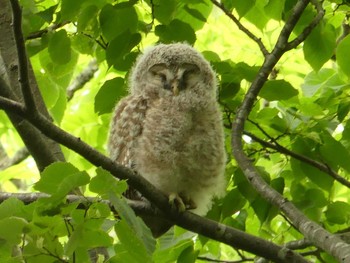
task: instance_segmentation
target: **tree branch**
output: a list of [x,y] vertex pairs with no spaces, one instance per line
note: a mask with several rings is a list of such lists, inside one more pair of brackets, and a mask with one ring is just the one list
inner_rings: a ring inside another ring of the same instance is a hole
[[260,49],[265,58],[269,53],[262,41],[261,38],[256,37],[256,36],[243,25],[230,11],[226,9],[224,5],[215,0],[211,0],[212,3],[220,9],[236,24],[238,28],[242,31],[250,38],[255,42],[256,42]]
[[83,87],[94,75],[94,74],[98,69],[98,65],[96,59],[92,59],[89,63],[87,67],[76,77],[68,87],[66,91],[68,101],[72,99],[75,92]]
[[[170,206],[167,197],[144,178],[135,173],[131,170],[117,164],[110,159],[100,153],[87,144],[56,126],[42,115],[38,112],[28,112],[25,107],[16,101],[12,101],[6,98],[0,97],[0,108],[10,111],[26,119],[43,132],[47,136],[54,139],[59,143],[73,150],[97,167],[101,167],[111,172],[112,175],[120,179],[127,179],[129,184],[141,193],[160,210],[164,213],[166,219],[188,230],[198,233],[236,248],[245,250],[276,262],[284,262],[287,260],[295,260],[295,262],[307,262],[303,257],[290,250],[274,244],[263,239],[250,235],[238,230],[211,220],[196,215],[187,211],[180,213]],[[5,82],[0,80],[0,89],[2,89]]]
[[12,6],[13,24],[14,37],[16,45],[19,64],[19,80],[25,104],[26,108],[27,107],[32,111],[36,110],[36,106],[35,102],[29,82],[28,67],[28,59],[26,55],[26,52],[24,40],[22,32],[22,11],[20,6],[18,0],[10,0],[11,6]]
[[[0,95],[16,101],[23,101],[23,95],[18,81],[19,71],[19,66],[18,57],[16,49],[16,44],[14,39],[13,24],[11,14],[11,8],[10,1],[1,1],[0,8],[0,31],[4,37],[0,37],[0,78],[6,83],[8,90],[0,89]],[[28,122],[20,118],[16,115],[10,112],[6,112],[10,120],[22,139],[28,150],[33,157],[39,170],[43,170],[49,164],[58,160],[64,161],[64,157],[59,145],[54,141],[47,138]],[[29,79],[30,87],[39,111],[49,119],[49,114],[39,90],[33,71],[29,62],[28,67]]]
[[57,29],[64,26],[69,23],[70,23],[69,21],[65,21],[57,24],[54,24],[44,29],[34,32],[30,33],[26,38],[26,40],[30,40],[42,37],[43,35],[48,33],[49,32]]
[[346,180],[345,178],[341,176],[332,169],[327,165],[316,161],[308,157],[294,152],[286,148],[278,143],[274,139],[273,143],[265,141],[262,139],[247,131],[244,131],[244,134],[248,136],[253,140],[259,143],[265,147],[277,150],[279,152],[292,157],[296,159],[306,163],[312,166],[329,175],[337,181],[347,187],[350,188],[350,181]]
[[[271,53],[265,57],[264,62],[243,101],[241,106],[238,110],[232,129],[232,143],[233,154],[238,164],[248,180],[262,197],[279,208],[291,221],[296,228],[304,234],[307,239],[320,248],[337,258],[339,262],[350,262],[350,245],[341,240],[340,238],[330,233],[314,222],[310,220],[290,202],[265,182],[262,178],[257,170],[243,151],[243,144],[242,139],[244,124],[263,85],[282,55],[291,47],[288,44],[288,39],[292,31],[300,17],[309,3],[309,0],[299,0],[294,7],[291,14],[285,24]],[[314,21],[308,26],[309,30],[304,30],[299,39],[305,39],[314,26]]]

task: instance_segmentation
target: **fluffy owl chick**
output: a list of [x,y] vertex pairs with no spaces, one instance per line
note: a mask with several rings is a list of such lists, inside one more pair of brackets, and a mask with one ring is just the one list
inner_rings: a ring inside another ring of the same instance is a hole
[[224,144],[224,134],[221,113],[216,98],[216,77],[209,64],[200,53],[187,44],[177,43],[168,45],[162,44],[149,48],[137,59],[129,80],[130,94],[119,102],[115,109],[115,113],[111,125],[108,147],[112,159],[135,170],[175,201],[183,201],[194,213],[205,215],[211,206],[213,197],[223,195],[225,188],[224,172],[226,159]]

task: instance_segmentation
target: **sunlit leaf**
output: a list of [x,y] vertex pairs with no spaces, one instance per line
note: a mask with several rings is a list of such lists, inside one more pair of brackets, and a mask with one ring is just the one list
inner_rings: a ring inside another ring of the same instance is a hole
[[336,52],[337,63],[343,72],[350,78],[350,67],[348,59],[350,56],[350,35],[348,35],[339,43],[337,47]]
[[298,95],[298,90],[295,89],[290,83],[283,80],[268,80],[264,85],[259,94],[259,96],[269,101],[282,100],[286,100]]
[[101,87],[95,98],[95,100],[94,109],[96,113],[101,114],[112,112],[112,110],[116,104],[116,102],[126,95],[127,91],[125,87],[124,79],[120,78],[115,78],[111,80],[107,80]]
[[116,37],[124,32],[128,31],[132,33],[136,32],[138,21],[138,17],[134,7],[132,6],[121,3],[114,6],[108,4],[104,6],[100,13],[99,19],[102,32],[106,39],[109,41]]
[[161,42],[166,43],[187,41],[189,44],[193,44],[196,40],[196,36],[194,31],[190,25],[179,20],[174,20],[168,25],[160,25],[156,26],[155,30],[155,34],[160,38]]
[[71,164],[67,163],[58,162],[50,165],[42,172],[40,181],[35,184],[35,189],[45,193],[58,195],[60,196],[64,196],[74,189],[80,186],[84,185],[88,183],[90,179],[87,173],[80,171],[75,167]]
[[337,202],[332,203],[329,205],[325,214],[327,218],[331,223],[336,224],[343,224],[347,222],[348,222],[350,215],[350,205],[347,203],[339,201],[335,201]]
[[333,55],[336,44],[336,33],[334,28],[330,25],[326,24],[327,25],[320,25],[314,29],[310,35],[305,41],[303,48],[305,58],[315,71],[320,70],[324,63],[328,61],[331,57]]
[[96,176],[92,178],[90,183],[89,185],[89,189],[93,192],[97,193],[100,195],[105,196],[111,192],[109,191],[112,191],[116,194],[120,196],[121,196],[122,193],[126,191],[127,187],[127,183],[124,181],[119,181],[114,177],[107,171],[101,168],[97,168],[96,171]]
[[64,29],[54,33],[51,38],[50,38],[48,47],[48,51],[53,62],[57,63],[58,64],[65,64],[69,62],[71,58],[71,47],[70,38],[68,38],[67,33]]

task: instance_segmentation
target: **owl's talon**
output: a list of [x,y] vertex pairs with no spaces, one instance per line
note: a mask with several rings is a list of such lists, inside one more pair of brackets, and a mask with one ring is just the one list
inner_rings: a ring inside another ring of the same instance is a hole
[[175,193],[171,193],[169,196],[169,204],[173,207],[171,208],[175,209],[180,212],[184,212],[186,210],[186,206],[182,199],[179,195]]
[[169,204],[175,209],[180,212],[184,212],[186,210],[191,210],[197,208],[197,205],[189,198],[183,195],[175,193],[171,193],[169,196]]

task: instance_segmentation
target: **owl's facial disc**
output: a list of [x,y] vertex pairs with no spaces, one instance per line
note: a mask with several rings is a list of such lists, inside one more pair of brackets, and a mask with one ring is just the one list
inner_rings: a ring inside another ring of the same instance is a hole
[[159,63],[161,64],[156,64],[150,67],[149,71],[155,76],[159,77],[163,85],[163,88],[167,90],[172,91],[173,95],[176,96],[183,90],[187,88],[187,82],[190,75],[199,72],[199,68],[196,64],[184,63],[178,66],[172,66],[169,68],[165,63]]

